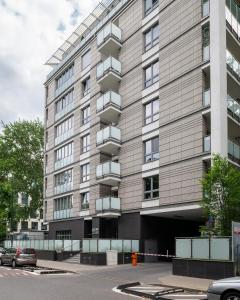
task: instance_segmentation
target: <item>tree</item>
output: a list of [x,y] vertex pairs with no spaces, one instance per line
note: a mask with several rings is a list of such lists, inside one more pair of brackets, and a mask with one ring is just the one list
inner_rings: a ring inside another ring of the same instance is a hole
[[231,221],[240,221],[240,171],[228,162],[227,158],[223,158],[219,155],[214,155],[212,165],[210,169],[206,174],[202,181],[203,195],[202,206],[207,216],[212,220],[211,225],[212,228],[205,228],[208,232],[210,231],[216,235],[226,236],[231,235]]
[[[38,120],[34,121],[17,121],[13,123],[3,124],[3,129],[0,135],[0,217],[3,213],[3,218],[12,228],[13,221],[17,221],[27,219],[30,214],[42,207],[43,191],[43,143],[44,131],[42,123]],[[21,207],[17,205],[17,197],[18,193],[25,193],[31,197],[30,207]]]

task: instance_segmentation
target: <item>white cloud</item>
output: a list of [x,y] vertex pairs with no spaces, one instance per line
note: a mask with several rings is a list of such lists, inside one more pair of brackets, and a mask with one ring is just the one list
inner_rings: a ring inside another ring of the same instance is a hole
[[94,7],[98,1],[94,0],[21,0],[0,0],[0,96],[0,120],[6,122],[13,121],[17,119],[34,119],[38,117],[43,120],[44,91],[43,83],[47,74],[51,69],[43,65],[51,55],[71,33],[75,29],[76,25],[80,23]]

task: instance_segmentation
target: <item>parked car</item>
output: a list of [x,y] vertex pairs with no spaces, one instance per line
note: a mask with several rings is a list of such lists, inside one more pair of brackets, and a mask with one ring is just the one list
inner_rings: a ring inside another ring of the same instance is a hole
[[2,253],[6,250],[2,247],[0,247],[0,258],[2,255]]
[[17,266],[29,265],[36,266],[37,262],[36,254],[35,249],[29,248],[19,249],[21,248],[15,249],[17,248],[10,248],[4,250],[0,258],[0,265],[2,265],[7,264],[5,265],[10,265],[14,268]]
[[208,291],[208,300],[240,300],[240,277],[233,277],[231,278],[224,279],[216,281],[215,281],[209,286]]

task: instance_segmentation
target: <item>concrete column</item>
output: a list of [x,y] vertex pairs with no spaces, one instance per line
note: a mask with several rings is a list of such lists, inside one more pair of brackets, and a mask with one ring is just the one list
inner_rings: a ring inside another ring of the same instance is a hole
[[225,7],[225,1],[221,0],[211,0],[210,3],[210,68],[211,76],[210,74],[211,86],[211,153],[218,153],[224,157],[227,157],[228,150],[227,147],[228,132],[227,125],[227,78],[226,55],[226,30]]

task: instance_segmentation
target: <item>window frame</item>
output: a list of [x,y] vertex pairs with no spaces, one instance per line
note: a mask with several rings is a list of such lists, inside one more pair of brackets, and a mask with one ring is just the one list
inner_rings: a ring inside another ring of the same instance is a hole
[[[148,125],[158,120],[159,120],[160,102],[158,98],[156,98],[154,99],[149,102],[145,104],[144,105],[144,125]],[[146,114],[147,110],[147,106],[148,106],[150,105],[151,114],[148,117]],[[158,111],[156,112],[154,112],[154,103],[157,102],[158,102]],[[155,116],[159,116],[155,119],[154,118]],[[150,122],[147,122],[148,119],[150,119]]]
[[81,165],[81,181],[82,183],[86,182],[90,180],[90,163],[86,163],[86,164]]
[[[91,49],[88,49],[81,57],[81,67],[82,71],[86,69],[87,67],[91,65]],[[87,62],[84,61],[87,59]],[[86,62],[86,66],[85,64]]]
[[90,92],[91,87],[90,82],[90,76],[88,77],[82,81],[82,93],[83,97],[87,96]]
[[[90,109],[90,104],[88,105],[81,110],[82,116],[82,125],[85,125],[89,123],[90,121],[91,112]],[[86,111],[86,116],[84,116],[84,115]]]
[[[152,162],[158,160],[159,160],[160,156],[159,145],[159,136],[155,136],[157,137],[154,137],[150,139],[144,141],[144,163],[147,163]],[[148,143],[150,142],[151,151],[150,153],[146,153],[146,149],[147,143]],[[158,148],[158,152],[155,152],[153,151],[154,147],[154,142],[157,141]],[[157,153],[158,155],[155,159],[154,157]],[[147,160],[147,157],[150,157],[150,160]]]
[[88,210],[89,208],[90,196],[90,192],[88,191],[89,192],[85,192],[80,194],[81,198],[81,210]]
[[[147,88],[156,83],[159,79],[159,60],[158,60],[156,61],[155,61],[150,64],[144,68],[144,88]],[[154,75],[154,66],[157,65],[158,67],[158,71],[157,75]],[[149,70],[150,68],[151,75],[150,79],[147,79],[147,70]]]
[[154,2],[153,4],[154,0],[150,0],[151,2],[151,7],[148,9],[146,9],[146,4],[148,0],[144,0],[144,15],[145,17],[153,11],[159,4],[159,0],[155,1],[155,4]]
[[[82,154],[85,153],[89,152],[90,150],[90,134],[88,134],[84,136],[81,138],[81,146]],[[86,145],[84,145],[84,142],[86,138]]]
[[[144,48],[145,52],[149,51],[152,48],[159,43],[160,29],[159,31],[160,26],[159,28],[159,24],[158,22],[153,25],[148,30],[144,32]],[[151,39],[150,43],[146,44],[146,35],[149,34],[150,32]],[[158,26],[158,34],[157,38],[154,38],[154,29],[157,28]]]
[[[159,198],[159,175],[155,175],[148,177],[144,178],[144,200],[151,200]],[[158,179],[158,189],[153,189],[154,178],[157,177]],[[146,192],[146,180],[149,180],[150,178],[150,190],[147,190]],[[153,198],[153,193],[158,193],[158,196],[154,197]],[[150,195],[150,198],[146,198],[145,195],[148,194]]]

